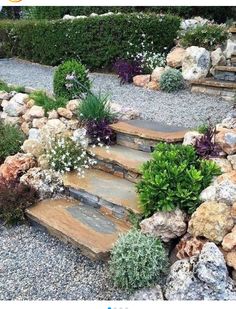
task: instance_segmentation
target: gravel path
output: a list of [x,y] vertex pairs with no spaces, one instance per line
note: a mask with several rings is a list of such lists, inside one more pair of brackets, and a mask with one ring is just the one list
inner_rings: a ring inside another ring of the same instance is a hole
[[80,254],[80,251],[62,243],[36,227],[24,225],[11,228],[6,228],[0,225],[0,300],[102,300],[120,300],[127,299],[125,294],[114,289],[109,281],[108,270],[107,265],[101,262],[93,262]]
[[[102,91],[109,94],[112,100],[125,106],[131,107],[141,112],[142,118],[154,120],[168,124],[193,128],[207,122],[207,120],[210,116],[212,124],[220,121],[232,110],[233,104],[218,98],[200,94],[193,94],[188,90],[182,90],[175,94],[170,94],[158,91],[159,92],[136,87],[132,85],[120,85],[117,75],[93,73],[89,75],[93,82],[94,92]],[[34,87],[35,88],[46,89],[52,92],[52,82],[53,68],[14,59],[0,59],[0,79],[15,84]]]

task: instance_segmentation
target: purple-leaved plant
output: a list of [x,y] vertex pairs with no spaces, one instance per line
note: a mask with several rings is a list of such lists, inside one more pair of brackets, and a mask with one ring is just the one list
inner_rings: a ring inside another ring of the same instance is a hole
[[141,65],[139,61],[132,60],[132,61],[124,59],[117,59],[115,63],[114,64],[114,68],[116,72],[120,79],[120,83],[122,84],[127,83],[131,83],[134,76],[142,73],[142,70]]
[[219,146],[219,145],[216,144],[214,140],[215,134],[216,132],[214,127],[213,129],[210,125],[207,130],[206,132],[201,138],[197,139],[195,146],[196,151],[199,156],[207,159],[211,157],[219,157],[220,155],[221,150]]
[[88,121],[86,125],[87,133],[91,140],[92,144],[100,144],[111,145],[115,143],[116,139],[116,135],[113,130],[109,127],[109,121],[105,119],[101,120],[96,120]]

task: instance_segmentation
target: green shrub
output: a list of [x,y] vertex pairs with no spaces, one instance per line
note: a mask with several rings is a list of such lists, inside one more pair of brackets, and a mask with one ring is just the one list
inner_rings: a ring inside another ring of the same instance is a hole
[[80,97],[82,93],[88,92],[86,91],[90,89],[91,84],[89,80],[88,73],[84,65],[79,62],[75,60],[66,60],[63,64],[59,65],[54,74],[53,84],[54,92],[57,97],[64,97],[68,99],[68,100]]
[[109,104],[109,100],[108,96],[102,95],[103,94],[96,95],[89,93],[86,98],[84,98],[78,108],[78,116],[81,120],[86,122],[91,121],[100,121],[105,120],[110,123],[115,119],[116,115],[116,114],[112,112]]
[[160,89],[167,92],[173,92],[178,90],[182,88],[184,83],[182,74],[179,70],[170,68],[161,75],[160,82]]
[[227,39],[229,34],[228,34],[227,30],[224,26],[220,25],[212,24],[214,25],[200,25],[195,27],[182,34],[180,41],[181,43],[184,47],[195,46],[203,47],[209,50],[213,50],[220,44],[224,44]]
[[172,48],[180,25],[180,18],[172,15],[158,16],[155,14],[122,14],[118,15],[94,17],[90,17],[83,19],[50,21],[42,20],[0,21],[0,39],[4,46],[6,56],[15,56],[36,62],[51,65],[57,65],[68,59],[78,59],[90,69],[105,68],[111,68],[116,58],[125,58],[129,51],[131,55],[133,50],[129,42],[134,46],[139,45],[143,38],[144,33],[146,37],[147,43],[153,43],[156,52],[163,53],[165,47],[167,52]]
[[24,134],[16,127],[9,124],[4,124],[0,122],[0,164],[4,161],[7,156],[13,155],[20,151],[20,148],[25,138]]
[[145,235],[137,230],[132,230],[121,236],[118,240],[111,252],[110,269],[112,279],[117,287],[128,290],[132,290],[148,286],[155,282],[162,279],[163,274],[165,274],[168,265],[167,256],[162,244],[157,238]]
[[178,207],[191,215],[199,205],[199,194],[210,184],[213,177],[221,173],[219,169],[214,162],[200,159],[197,155],[195,149],[191,146],[176,145],[172,144],[158,143],[152,155],[152,159],[144,164],[142,168],[142,176],[141,180],[137,185],[142,210],[146,218],[158,211],[171,211]]
[[35,101],[35,105],[41,106],[44,108],[46,112],[48,112],[52,110],[56,110],[60,107],[65,107],[66,105],[67,100],[63,98],[57,98],[55,99],[51,97],[47,96],[47,95],[45,92],[41,91],[35,91],[29,96]]

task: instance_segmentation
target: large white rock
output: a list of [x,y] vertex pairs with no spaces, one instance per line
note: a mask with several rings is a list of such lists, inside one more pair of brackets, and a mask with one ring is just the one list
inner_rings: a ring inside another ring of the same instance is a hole
[[236,53],[236,42],[235,42],[230,39],[228,39],[227,42],[226,49],[225,47],[224,54],[226,58],[227,59],[231,58],[232,54],[235,53]]
[[217,49],[211,52],[211,59],[213,68],[215,66],[221,65],[222,66],[226,65],[226,59],[221,48],[217,48]]
[[187,47],[186,52],[183,60],[182,69],[182,73],[185,80],[195,80],[206,77],[209,71],[211,62],[210,59],[210,53],[205,48],[194,46],[192,46],[188,48]]

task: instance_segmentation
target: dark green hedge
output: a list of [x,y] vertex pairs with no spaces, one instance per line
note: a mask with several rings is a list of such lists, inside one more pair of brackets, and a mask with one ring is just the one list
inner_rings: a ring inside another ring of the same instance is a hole
[[236,19],[236,11],[234,7],[224,6],[171,6],[173,7],[165,6],[121,6],[123,7],[115,6],[80,6],[42,7],[38,6],[36,7],[22,7],[23,12],[26,12],[29,16],[29,18],[42,19],[57,19],[62,18],[65,14],[78,15],[89,15],[92,13],[102,14],[109,11],[114,12],[121,12],[125,13],[140,12],[151,13],[149,12],[158,13],[167,13],[174,14],[180,16],[184,18],[190,18],[194,16],[200,16],[204,18],[213,19],[217,22],[221,23],[227,21],[227,19]]
[[142,39],[142,32],[146,35],[146,42],[153,42],[156,52],[163,52],[165,46],[168,50],[173,46],[173,42],[176,37],[180,24],[180,19],[175,16],[167,15],[160,17],[153,14],[146,15],[142,14],[123,14],[110,16],[84,18],[86,19],[48,21],[44,20],[36,21],[14,21],[16,22],[4,21],[0,21],[0,41],[3,41],[5,54],[8,56],[16,56],[36,62],[52,65],[57,65],[67,58],[74,58],[78,59],[90,69],[105,68],[109,68],[113,62],[118,57],[125,57],[128,52],[133,53],[132,47],[129,42],[135,45],[139,45]]

